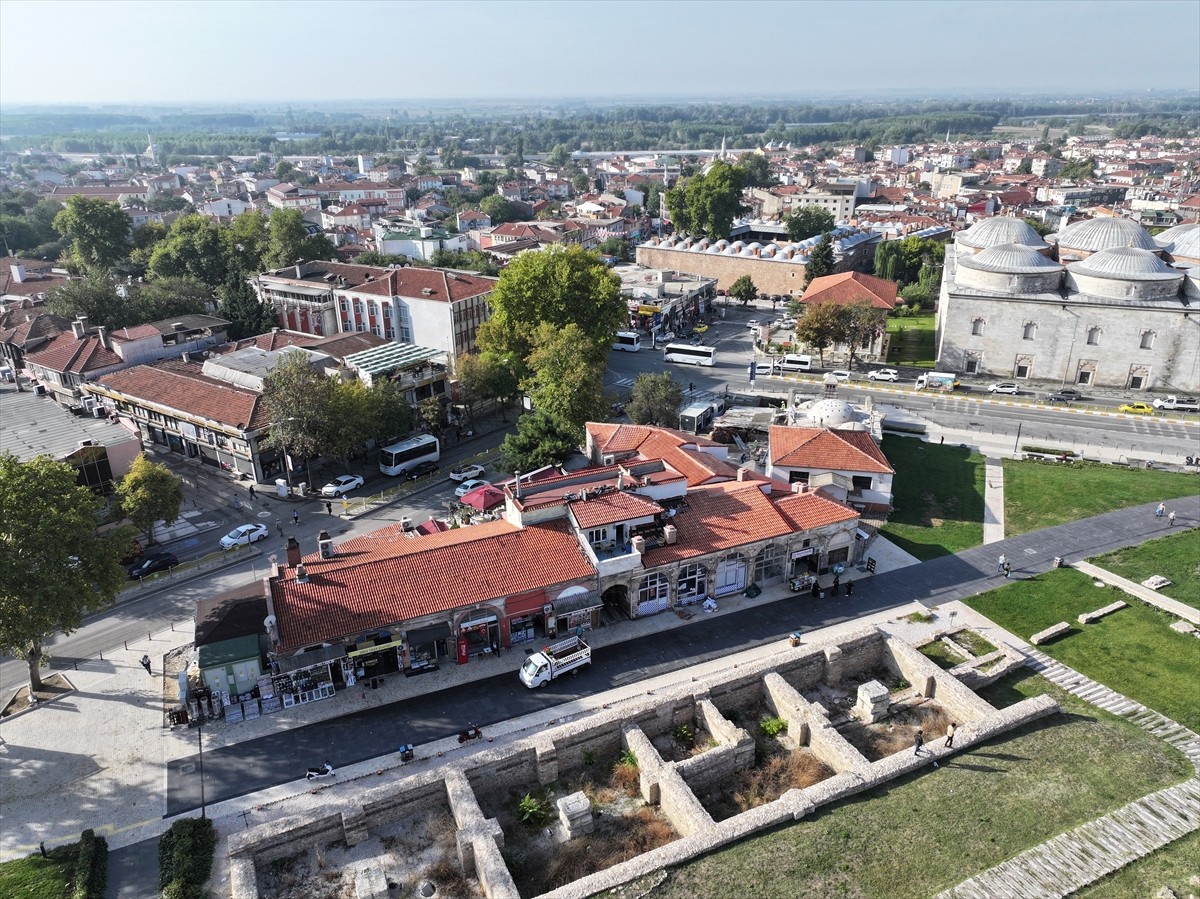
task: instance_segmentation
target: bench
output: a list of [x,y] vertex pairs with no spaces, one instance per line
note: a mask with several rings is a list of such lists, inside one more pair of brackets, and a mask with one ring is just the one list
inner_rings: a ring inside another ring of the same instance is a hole
[[1106,606],[1094,611],[1082,613],[1078,617],[1079,624],[1087,624],[1097,620],[1120,609],[1127,607],[1127,602],[1119,600]]
[[1066,622],[1060,622],[1042,631],[1031,636],[1030,641],[1033,645],[1040,645],[1065,634],[1070,630],[1070,625]]

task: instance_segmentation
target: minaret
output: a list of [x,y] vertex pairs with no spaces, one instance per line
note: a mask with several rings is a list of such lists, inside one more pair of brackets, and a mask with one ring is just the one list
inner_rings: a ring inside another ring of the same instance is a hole
[[722,160],[726,159],[727,152],[726,149],[726,137],[723,135],[722,139],[720,151],[718,158]]

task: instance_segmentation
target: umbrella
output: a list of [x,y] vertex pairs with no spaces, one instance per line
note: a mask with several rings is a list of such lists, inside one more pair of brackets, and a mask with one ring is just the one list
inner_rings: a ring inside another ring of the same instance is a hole
[[438,519],[430,518],[430,519],[418,525],[416,529],[418,533],[425,535],[441,532],[449,529],[448,525]]
[[505,503],[505,493],[491,484],[480,487],[468,493],[461,498],[461,503],[479,511],[485,511]]

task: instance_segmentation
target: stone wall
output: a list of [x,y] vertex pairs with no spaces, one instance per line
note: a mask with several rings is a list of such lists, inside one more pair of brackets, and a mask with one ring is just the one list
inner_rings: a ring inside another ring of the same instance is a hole
[[920,695],[934,698],[961,723],[977,720],[995,712],[995,708],[911,645],[895,637],[887,639],[887,647],[900,672],[917,690]]

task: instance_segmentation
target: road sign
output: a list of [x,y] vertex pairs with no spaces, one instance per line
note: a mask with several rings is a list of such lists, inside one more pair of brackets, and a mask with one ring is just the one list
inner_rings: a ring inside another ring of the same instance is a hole
[[874,557],[868,557],[867,562],[867,571],[872,574],[875,573],[876,567],[876,561]]

